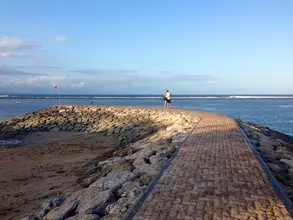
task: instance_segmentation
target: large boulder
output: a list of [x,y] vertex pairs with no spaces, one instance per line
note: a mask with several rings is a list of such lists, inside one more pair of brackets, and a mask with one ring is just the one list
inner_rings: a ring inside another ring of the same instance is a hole
[[95,187],[92,187],[85,189],[82,193],[79,198],[79,204],[76,210],[76,213],[90,214],[94,214],[103,215],[103,213],[107,205],[115,201],[115,198],[113,194],[110,190],[102,191],[98,191],[100,190]]
[[74,202],[72,203],[65,203],[49,212],[43,219],[44,220],[62,220],[67,218],[75,214],[75,211],[78,205],[78,202]]
[[45,200],[42,204],[43,212],[42,211],[42,216],[45,216],[47,213],[55,208],[60,206],[64,200],[64,198],[52,198],[54,199],[49,199]]
[[263,154],[269,153],[273,153],[274,151],[274,147],[270,145],[260,145],[259,149],[258,147],[259,152],[261,152]]
[[128,181],[130,181],[136,178],[136,174],[126,170],[127,171],[116,172],[112,172],[108,173],[108,175],[99,179],[95,182],[90,185],[90,187],[99,187],[100,189],[107,190],[114,190],[118,188],[123,184]]
[[114,196],[112,192],[108,190],[104,191],[97,187],[90,187],[85,189],[77,191],[70,196],[65,199],[61,206],[56,208],[51,211],[45,216],[44,220],[62,220],[67,218],[76,214],[92,214],[103,215],[105,210],[106,206],[115,201]]
[[288,165],[289,167],[293,168],[293,160],[285,159],[281,159],[280,161]]
[[94,214],[79,214],[77,215],[76,215],[72,217],[67,218],[66,220],[100,220],[100,217],[98,215]]
[[280,166],[276,164],[271,163],[267,163],[267,164],[271,171],[275,172],[276,173],[285,173],[286,172],[286,168]]

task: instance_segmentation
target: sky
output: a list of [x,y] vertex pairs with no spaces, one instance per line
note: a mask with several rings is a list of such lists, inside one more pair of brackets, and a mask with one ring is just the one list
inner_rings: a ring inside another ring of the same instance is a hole
[[85,1],[69,0],[52,0],[48,1],[30,0],[2,0],[0,10],[0,94],[19,93],[30,93],[47,94],[54,93],[53,85],[57,84],[61,93],[68,94],[162,94],[166,88],[174,94],[293,94],[293,0],[248,0],[244,1],[226,0],[173,0],[150,0],[146,1],[130,0]]

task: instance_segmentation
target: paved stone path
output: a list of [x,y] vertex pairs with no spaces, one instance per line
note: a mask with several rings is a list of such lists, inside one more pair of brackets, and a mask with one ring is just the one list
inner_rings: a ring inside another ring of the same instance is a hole
[[197,113],[201,120],[191,136],[167,169],[152,192],[145,201],[133,218],[138,220],[142,219],[146,220],[161,219],[159,220],[182,219],[186,220],[199,219],[213,220],[218,219],[292,219],[286,209],[283,203],[279,200],[273,187],[268,181],[267,177],[258,161],[251,151],[240,132],[235,121],[227,117],[209,113]]

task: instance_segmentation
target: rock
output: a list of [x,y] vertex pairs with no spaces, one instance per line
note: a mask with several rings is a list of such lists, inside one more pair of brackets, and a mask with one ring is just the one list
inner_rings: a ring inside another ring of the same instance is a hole
[[47,213],[47,215],[42,219],[45,220],[62,220],[67,218],[68,217],[73,216],[78,205],[78,202],[74,202],[70,203],[67,203],[63,205],[63,203],[61,206],[54,209]]
[[111,172],[105,177],[103,177],[98,180],[89,186],[92,187],[98,187],[105,190],[107,189],[114,190],[118,188],[124,183],[127,181],[131,181],[131,180],[135,179],[136,175],[133,173],[129,171],[123,171],[119,172]]
[[101,189],[96,187],[91,187],[89,188],[83,189],[76,192],[67,198],[65,200],[61,205],[61,206],[56,208],[51,211],[45,216],[44,220],[50,220],[65,219],[76,214],[94,214],[103,215],[105,210],[106,206],[115,201],[113,193],[109,190],[105,191],[101,191]]
[[123,219],[123,215],[121,214],[107,214],[109,215],[105,215],[102,219],[103,220],[119,220]]
[[136,168],[133,172],[135,173],[142,174],[146,174],[153,177],[156,175],[157,175],[158,171],[158,169],[153,166],[149,164],[142,164]]
[[273,147],[269,145],[263,146],[262,145],[258,148],[258,152],[259,151],[264,154],[267,153],[271,153],[275,150],[274,149]]
[[43,212],[42,211],[42,216],[45,216],[48,212],[57,207],[59,207],[64,200],[64,198],[55,198],[53,199],[49,199],[45,200],[42,204]]
[[131,164],[130,160],[126,160],[124,159],[119,161],[115,163],[113,163],[108,165],[110,170],[113,172],[114,171],[118,172],[123,171],[127,171],[125,170],[132,171],[134,170],[134,166]]
[[40,215],[36,214],[31,214],[33,215],[30,215],[21,219],[22,220],[38,220],[42,219]]
[[116,203],[108,205],[106,209],[106,213],[113,214],[125,213],[131,205],[135,203],[135,199],[126,197],[121,197]]
[[140,186],[140,184],[136,181],[134,182],[128,182],[124,183],[122,187],[118,190],[118,195],[122,197],[130,196],[131,197],[136,198],[145,191],[146,187],[147,186]]
[[153,156],[152,155],[149,159],[152,166],[158,170],[162,168],[166,163],[167,160],[169,160],[165,157],[161,157],[157,155]]
[[155,150],[154,152],[153,150],[149,148],[146,148],[132,155],[135,160],[134,159],[133,166],[137,168],[146,164],[146,163],[149,159],[149,157],[155,154]]
[[293,174],[293,168],[289,168],[288,171],[289,174]]
[[268,163],[267,164],[271,171],[278,173],[282,173],[286,172],[286,168],[280,166],[276,164]]
[[287,166],[288,164],[290,168],[293,168],[293,160],[285,159],[281,159],[280,161],[287,164]]
[[67,218],[66,220],[100,220],[100,217],[98,215],[94,214],[79,214],[77,215],[76,215],[72,217]]
[[104,191],[99,191],[100,189],[96,187],[89,187],[83,191],[79,198],[79,204],[77,208],[76,213],[90,214],[94,214],[103,215],[105,210],[106,206],[115,201],[115,198],[112,192],[108,190]]

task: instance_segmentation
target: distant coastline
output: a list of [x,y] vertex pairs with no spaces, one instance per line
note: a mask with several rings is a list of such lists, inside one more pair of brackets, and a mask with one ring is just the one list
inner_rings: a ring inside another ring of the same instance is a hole
[[[173,94],[172,99],[180,100],[203,99],[293,99],[293,95],[174,95]],[[114,99],[122,99],[145,100],[153,100],[162,99],[162,95],[74,95],[67,94],[63,95],[60,95],[60,99],[76,99],[93,100]],[[58,95],[38,95],[34,94],[26,95],[28,94],[22,95],[23,94],[12,95],[8,95],[2,94],[4,95],[0,95],[0,99],[59,99]]]

